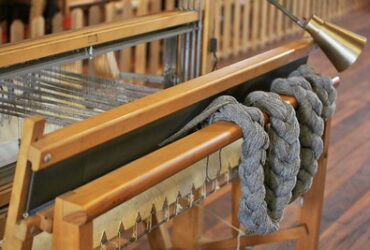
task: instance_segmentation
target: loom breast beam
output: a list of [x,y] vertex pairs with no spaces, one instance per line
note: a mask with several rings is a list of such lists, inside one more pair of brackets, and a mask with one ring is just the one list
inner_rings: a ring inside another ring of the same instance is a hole
[[50,133],[31,145],[28,156],[29,161],[32,162],[32,167],[34,171],[38,171],[67,158],[85,151],[141,127],[168,116],[174,113],[245,82],[256,77],[295,61],[307,55],[310,50],[314,47],[311,39],[304,39],[303,40],[292,42],[280,47],[219,70],[138,100],[68,127],[64,129]]
[[[190,166],[211,154],[237,140],[242,138],[242,130],[236,125],[229,122],[218,122],[158,150],[127,165],[113,172],[56,199],[54,219],[54,238],[55,246],[73,246],[76,242],[80,242],[83,238],[78,239],[78,237],[84,234],[79,233],[71,235],[72,231],[78,232],[87,225],[94,219],[121,204]],[[304,231],[304,225],[288,231],[297,237],[301,237]],[[295,98],[284,96],[281,98],[296,108],[297,104]],[[333,82],[335,86],[339,84],[339,78],[334,78]],[[282,240],[291,240],[293,236],[287,236]],[[70,235],[70,237],[63,237],[66,235]]]

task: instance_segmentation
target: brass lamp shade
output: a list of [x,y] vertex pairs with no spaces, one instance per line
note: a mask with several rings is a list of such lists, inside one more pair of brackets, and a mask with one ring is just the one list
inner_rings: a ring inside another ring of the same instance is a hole
[[325,21],[314,15],[305,25],[305,30],[310,33],[314,40],[319,46],[333,64],[338,71],[338,72],[342,72],[355,62],[361,53],[367,41],[368,40],[364,37],[356,34],[352,32]]

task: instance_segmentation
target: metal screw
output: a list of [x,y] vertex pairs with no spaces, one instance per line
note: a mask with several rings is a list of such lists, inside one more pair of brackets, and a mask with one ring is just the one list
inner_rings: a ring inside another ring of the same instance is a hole
[[51,159],[51,154],[49,153],[45,155],[43,159],[44,164],[45,163],[48,163]]
[[89,59],[92,60],[93,58],[93,47],[91,47],[93,46],[89,47],[88,56],[89,54]]
[[32,236],[36,231],[37,230],[35,226],[33,226],[30,228],[30,232],[29,232]]

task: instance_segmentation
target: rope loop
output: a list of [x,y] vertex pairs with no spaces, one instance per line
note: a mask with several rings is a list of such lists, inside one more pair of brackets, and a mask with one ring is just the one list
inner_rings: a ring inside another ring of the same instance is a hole
[[268,206],[268,215],[273,222],[277,225],[281,221],[285,207],[289,204],[292,196],[292,192],[295,186],[300,165],[300,153],[299,135],[300,131],[294,108],[290,105],[284,102],[278,94],[256,91],[249,94],[245,100],[246,105],[258,108],[269,115],[270,119],[270,124],[267,130],[270,141],[270,146],[267,153],[267,160],[264,167],[266,194],[265,200]]
[[299,136],[301,147],[300,155],[301,159],[301,166],[299,171],[296,185],[293,191],[293,195],[291,201],[293,201],[311,188],[313,178],[317,171],[318,164],[318,160],[323,150],[323,142],[322,137],[324,129],[324,121],[321,117],[323,110],[323,106],[320,100],[313,90],[309,82],[304,77],[291,77],[287,79],[281,78],[274,80],[271,87],[271,91],[283,95],[294,96],[298,102],[298,106],[296,113],[300,126],[300,136]]
[[293,71],[290,75],[290,77],[295,77],[299,76],[303,77],[310,83],[313,90],[317,95],[323,105],[323,109],[321,115],[322,118],[326,120],[331,117],[335,113],[337,92],[333,85],[332,79],[328,77],[317,74],[313,68],[308,65],[301,65],[297,70]]
[[239,167],[239,175],[242,187],[239,214],[239,220],[247,229],[249,234],[265,234],[278,230],[278,224],[268,216],[268,207],[265,199],[266,195],[266,191],[264,183],[264,166],[266,162],[266,152],[270,144],[268,135],[264,129],[264,121],[262,112],[258,108],[248,107],[238,103],[236,104],[228,104],[222,107],[209,118],[208,123],[214,123],[220,121],[226,121],[235,123],[242,128],[244,140],[242,147],[242,155]]

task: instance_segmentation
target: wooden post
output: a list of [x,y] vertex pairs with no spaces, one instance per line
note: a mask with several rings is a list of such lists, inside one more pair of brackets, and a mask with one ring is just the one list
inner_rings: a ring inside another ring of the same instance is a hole
[[2,27],[0,22],[0,46],[3,42],[3,32]]
[[[128,72],[132,71],[133,62],[132,57],[133,48],[128,48],[121,50],[120,57],[120,69],[124,72]],[[123,0],[123,10],[121,18],[124,20],[127,19],[131,18],[133,15],[133,8],[131,2],[131,0]]]
[[[240,223],[238,217],[239,207],[241,195],[241,185],[240,180],[238,177],[237,179],[233,181],[231,185],[232,185],[231,193],[232,197],[232,225],[236,228],[240,228]],[[234,229],[232,229],[232,235],[235,237],[237,237],[239,233]]]
[[45,21],[43,17],[42,16],[38,16],[38,17],[33,18],[31,22],[31,33],[30,37],[32,38],[36,38],[45,35]]
[[173,249],[198,249],[200,240],[202,234],[203,220],[203,213],[202,208],[198,206],[193,206],[195,207],[190,208],[187,212],[174,219],[173,224],[173,237],[172,239]]
[[252,18],[252,50],[256,50],[257,49],[259,44],[259,40],[260,28],[259,29],[260,21],[259,23],[260,17],[260,10],[261,2],[263,1],[258,0],[254,0],[253,2],[253,6],[252,11],[253,9]]
[[250,0],[246,0],[245,2],[244,0],[243,15],[243,21],[242,40],[243,52],[247,52],[250,47],[251,47],[250,32],[250,24],[251,2]]
[[76,209],[73,204],[69,204],[68,202],[64,202],[63,197],[59,198],[60,197],[56,198],[54,213],[53,238],[53,250],[89,250],[93,249],[93,227],[92,222],[87,222],[85,225],[86,215],[83,213],[74,213]]
[[[110,52],[103,55],[97,56],[92,61],[96,75],[103,78],[113,79],[117,78],[120,72],[118,66],[115,56],[115,52]],[[92,6],[89,10],[89,25],[95,25],[103,22],[102,12],[99,6]],[[106,5],[105,12],[105,22],[110,22],[114,21],[114,10],[112,3]]]
[[39,17],[43,15],[44,8],[45,4],[45,0],[32,0],[31,3],[30,20],[29,18],[30,23],[31,23],[33,19]]
[[63,16],[61,12],[56,13],[52,20],[52,33],[56,33],[61,32],[64,30],[63,20]]
[[223,58],[228,58],[231,54],[232,51],[231,46],[231,36],[232,36],[231,32],[231,28],[232,8],[232,0],[224,0],[224,12],[223,31],[223,50],[222,55],[223,53]]
[[6,226],[4,241],[4,250],[23,249],[31,249],[33,240],[33,237],[24,237],[26,238],[17,237],[18,233],[18,226],[23,214],[25,211],[28,191],[31,174],[31,167],[27,159],[29,147],[32,143],[38,140],[42,137],[44,132],[45,120],[39,116],[35,116],[25,120],[21,145],[17,162],[10,203]]
[[234,23],[233,27],[234,29],[232,37],[233,37],[233,56],[237,56],[240,51],[240,45],[241,37],[240,39],[241,21],[241,7],[240,0],[234,0]]
[[222,0],[215,0],[214,3],[214,25],[215,35],[214,35],[217,39],[217,45],[219,57],[221,58],[223,57],[222,53],[222,49],[221,47],[222,43],[221,42],[222,38],[221,33],[221,24],[222,4]]
[[204,15],[203,24],[203,33],[202,54],[202,70],[201,68],[202,75],[209,73],[212,69],[212,56],[210,52],[210,40],[213,35],[214,31],[213,27],[214,23],[214,14],[213,1],[211,0],[203,0]]
[[277,11],[276,24],[276,37],[278,41],[282,39],[284,35],[283,32],[283,19],[284,17],[282,12],[281,11]]
[[[164,225],[160,225],[160,226],[152,230],[148,235],[148,239],[151,249],[152,250],[163,250],[172,249],[172,246],[170,237],[168,232]],[[155,225],[159,223],[160,221],[157,216],[158,215],[153,215],[152,222]]]
[[267,13],[268,9],[267,7],[268,3],[267,1],[261,1],[260,17],[258,25],[260,25],[259,28],[260,31],[259,46],[265,46],[267,42],[267,38],[268,34],[267,32],[268,26],[267,27],[268,11]]
[[175,0],[166,0],[165,5],[166,5],[165,8],[167,10],[171,10],[175,9]]
[[325,123],[325,131],[323,136],[324,144],[324,150],[322,155],[319,160],[318,165],[318,171],[313,181],[311,189],[303,196],[304,202],[301,212],[300,219],[300,224],[306,225],[308,232],[307,236],[297,241],[297,250],[314,250],[318,248],[318,244],[320,231],[321,216],[324,198],[324,194],[326,173],[327,168],[328,154],[330,134],[330,125],[331,123],[330,120]]
[[[149,59],[150,60],[149,65],[149,70],[150,74],[154,74],[155,75],[159,73],[160,65],[160,41],[153,41],[151,44],[150,48],[150,52]],[[151,8],[150,12],[153,13],[157,13],[161,11],[162,7],[162,1],[160,0],[151,0],[152,4],[151,3]]]
[[[147,57],[147,45],[145,44],[141,44],[135,47],[135,72],[137,73],[144,74],[146,73]],[[148,14],[148,8],[149,6],[148,1],[150,0],[140,0],[138,5],[137,14],[138,16],[142,16]]]
[[24,29],[24,25],[22,21],[18,20],[14,20],[10,27],[10,42],[12,43],[20,41],[24,39],[25,38]]
[[[84,25],[84,20],[83,13],[82,9],[78,9],[73,9],[71,13],[71,28],[74,29],[78,29],[83,27]],[[81,74],[83,70],[83,65],[82,61],[76,61],[76,62],[66,65],[62,66],[64,70],[72,72]]]
[[268,4],[268,13],[269,17],[268,26],[268,30],[267,39],[268,39],[267,43],[275,41],[276,37],[276,30],[275,26],[276,24],[277,10],[272,4]]

